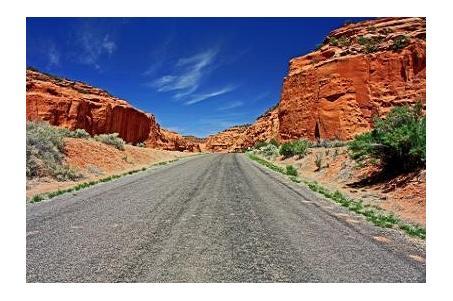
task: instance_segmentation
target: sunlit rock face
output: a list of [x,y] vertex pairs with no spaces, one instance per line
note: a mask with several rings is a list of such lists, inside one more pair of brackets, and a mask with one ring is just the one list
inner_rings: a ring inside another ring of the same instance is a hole
[[26,120],[41,120],[46,121],[53,125],[72,129],[83,128],[92,135],[117,132],[127,143],[134,143],[145,142],[147,147],[186,151],[199,151],[198,144],[188,141],[180,135],[161,129],[154,115],[143,112],[133,107],[126,101],[111,95],[106,91],[80,82],[56,77],[29,68],[26,72]]

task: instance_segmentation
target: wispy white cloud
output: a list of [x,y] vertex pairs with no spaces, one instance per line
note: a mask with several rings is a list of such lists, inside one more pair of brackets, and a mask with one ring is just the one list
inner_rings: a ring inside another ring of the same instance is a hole
[[56,67],[60,66],[60,53],[56,48],[56,47],[53,43],[49,46],[47,54],[48,58],[48,67]]
[[79,62],[83,64],[89,65],[99,70],[101,67],[99,63],[99,59],[105,54],[111,56],[117,48],[116,44],[111,38],[108,34],[100,34],[96,32],[88,30],[79,33],[78,38],[78,43],[80,48],[80,52],[78,54]]
[[218,108],[217,110],[220,111],[224,111],[240,107],[244,105],[245,104],[241,101],[234,101]]
[[104,39],[102,44],[102,48],[106,50],[106,51],[110,56],[116,49],[116,43],[110,39],[109,35],[108,34],[104,36]]
[[203,101],[207,99],[225,94],[230,92],[236,88],[233,86],[227,86],[229,87],[222,88],[222,89],[210,92],[201,94],[196,94],[191,97],[191,100],[185,102],[186,105],[190,105]]
[[168,36],[160,44],[157,48],[153,49],[150,53],[150,59],[152,62],[150,65],[143,73],[144,76],[150,76],[155,74],[164,64],[164,63],[168,58],[169,49],[171,45],[173,40],[173,36]]
[[175,95],[176,98],[180,98],[184,96],[187,96],[196,91],[204,75],[209,72],[209,69],[212,65],[219,50],[212,48],[189,57],[179,59],[174,66],[175,71],[170,74],[165,75],[155,80],[151,84],[151,86],[160,92],[178,91]]

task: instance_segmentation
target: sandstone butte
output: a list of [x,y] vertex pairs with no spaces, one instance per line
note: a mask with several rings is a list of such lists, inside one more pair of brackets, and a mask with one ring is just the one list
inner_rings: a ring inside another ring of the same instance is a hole
[[128,143],[144,142],[147,147],[184,151],[211,151],[218,152],[237,151],[254,145],[257,141],[275,139],[281,142],[302,138],[311,140],[322,139],[348,140],[372,128],[374,116],[383,117],[392,107],[421,101],[425,105],[426,91],[426,20],[422,18],[380,18],[346,25],[331,32],[317,50],[290,60],[288,74],[284,79],[279,102],[256,120],[252,125],[236,126],[204,139],[186,136],[161,128],[153,115],[141,111],[129,105],[126,101],[113,96],[107,92],[81,82],[64,79],[45,74],[32,69],[27,69],[27,120],[45,120],[54,125],[72,129],[83,128],[93,135],[116,132]]
[[249,147],[258,141],[274,138],[281,142],[302,138],[311,140],[324,139],[349,140],[358,134],[372,129],[374,116],[381,117],[386,115],[392,107],[404,104],[409,104],[420,101],[425,105],[426,89],[426,20],[422,18],[381,18],[347,25],[331,32],[317,50],[290,60],[288,74],[284,79],[280,99],[277,105],[257,119],[255,123],[247,127],[234,127],[207,138],[206,149],[214,151],[235,151]]
[[42,73],[31,68],[27,68],[26,75],[26,120],[41,120],[46,121],[53,125],[73,129],[82,128],[92,135],[117,132],[126,142],[134,144],[141,142],[145,143],[147,147],[170,150],[187,151],[200,151],[199,145],[188,140],[176,133],[161,128],[152,114],[143,112],[133,107],[127,102],[111,95],[106,91],[86,84],[82,82],[65,79]]

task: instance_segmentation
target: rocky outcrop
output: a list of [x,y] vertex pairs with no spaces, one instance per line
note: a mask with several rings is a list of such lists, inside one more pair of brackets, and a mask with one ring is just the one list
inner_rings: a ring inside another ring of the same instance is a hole
[[280,141],[285,141],[303,138],[311,140],[322,139],[332,139],[347,140],[373,127],[373,116],[384,116],[392,107],[419,101],[425,104],[426,92],[426,20],[422,18],[381,18],[344,26],[331,32],[318,49],[306,55],[291,60],[288,74],[284,79],[280,100],[277,106],[246,129],[226,139],[226,131],[210,137],[211,145],[217,146],[211,149],[215,151],[220,143],[222,150],[233,151],[251,146],[258,141],[274,138]]
[[244,137],[244,132],[248,129],[249,125],[242,125],[238,126],[234,126],[230,128],[218,133],[214,135],[207,136],[206,142],[204,146],[206,150],[214,152],[224,152],[235,151],[235,146],[238,140]]
[[236,151],[245,149],[254,145],[258,141],[264,141],[272,139],[278,139],[279,123],[278,116],[278,112],[277,107],[260,116],[255,122],[255,123],[247,127],[247,128],[243,133],[235,142],[231,148],[231,150]]
[[[157,143],[157,148],[168,150],[182,151],[199,152],[201,151],[200,144],[192,141],[184,137],[178,133],[161,128],[160,131],[161,134]],[[151,144],[154,142],[146,141],[146,145]]]
[[26,120],[44,120],[53,125],[72,129],[83,128],[92,135],[117,132],[128,143],[146,142],[146,146],[154,148],[161,148],[170,150],[191,151],[198,151],[199,147],[176,133],[169,135],[167,130],[161,129],[153,114],[143,112],[133,107],[126,101],[111,95],[107,91],[79,82],[53,76],[28,68],[26,72]]
[[300,138],[315,139],[335,139],[346,140],[372,128],[373,116],[383,116],[394,106],[420,101],[425,102],[426,93],[425,86],[425,68],[426,60],[425,37],[426,22],[424,18],[383,18],[345,26],[331,32],[321,47],[316,51],[290,61],[289,74],[284,80],[279,107],[279,140],[288,140]]

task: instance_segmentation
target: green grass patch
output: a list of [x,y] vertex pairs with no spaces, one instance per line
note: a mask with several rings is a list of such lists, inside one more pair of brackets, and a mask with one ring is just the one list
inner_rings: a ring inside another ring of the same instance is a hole
[[426,229],[418,225],[413,225],[405,223],[392,214],[383,212],[383,211],[365,204],[360,200],[353,200],[348,198],[339,191],[332,192],[327,189],[316,182],[305,181],[307,187],[316,192],[321,194],[327,198],[356,213],[365,216],[367,220],[378,226],[385,228],[392,228],[396,227],[406,232],[407,234],[424,239],[426,238]]
[[258,156],[251,152],[250,152],[246,154],[250,159],[257,162],[262,165],[263,165],[272,170],[288,176],[291,181],[298,183],[302,182],[301,181],[297,176],[298,175],[297,170],[294,166],[288,164],[285,168],[281,166],[279,166]]

